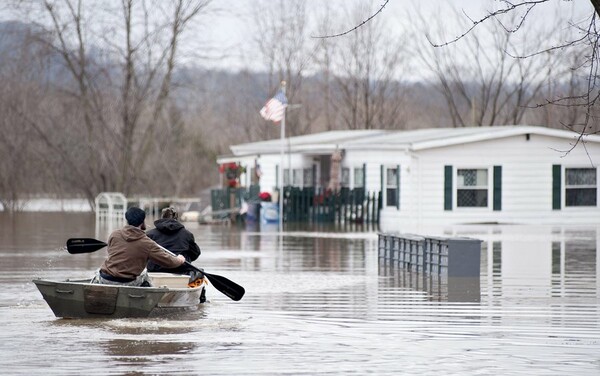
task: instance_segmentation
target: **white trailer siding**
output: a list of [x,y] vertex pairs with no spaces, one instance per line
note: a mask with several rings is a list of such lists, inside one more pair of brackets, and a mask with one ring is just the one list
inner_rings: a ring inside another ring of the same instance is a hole
[[[565,167],[591,167],[590,156],[596,155],[600,159],[600,145],[594,144],[586,145],[589,156],[581,146],[566,154],[556,151],[568,149],[570,145],[566,139],[539,135],[530,135],[528,140],[525,135],[493,140],[416,151],[410,169],[405,175],[402,188],[405,192],[402,197],[401,209],[384,208],[382,218],[388,225],[392,223],[400,227],[411,224],[415,219],[422,223],[435,224],[483,223],[487,222],[514,223],[588,223],[598,222],[600,215],[600,208],[580,207],[564,208],[564,187],[562,191],[562,210],[552,210],[552,166],[557,163]],[[456,208],[456,168],[489,168],[489,184],[493,184],[493,166],[502,166],[502,199],[500,211],[494,211],[492,207],[493,196],[488,197],[489,204],[487,208]],[[444,166],[453,166],[452,204],[452,211],[444,210]],[[406,201],[418,203],[415,205],[404,205]]]
[[[347,151],[342,162],[342,167],[355,168],[360,168],[364,165],[366,168],[365,189],[368,191],[380,191],[382,182],[381,177],[381,165],[385,168],[395,168],[399,164],[401,168],[410,163],[410,157],[404,151],[377,151],[376,146],[371,150],[351,150]],[[401,181],[403,177],[401,173]]]
[[[301,169],[314,168],[316,175],[315,186],[327,186],[324,177],[329,176],[321,168],[327,168],[327,159],[337,150],[343,150],[342,168],[350,169],[350,188],[354,187],[354,169],[365,167],[365,190],[373,192],[382,191],[383,205],[380,224],[383,230],[405,231],[414,226],[485,223],[530,224],[600,224],[600,190],[596,181],[596,205],[592,207],[565,207],[565,168],[592,168],[600,159],[600,136],[587,136],[585,147],[581,144],[570,150],[577,135],[569,131],[527,126],[499,127],[445,128],[408,131],[355,131],[333,132],[291,138],[284,159],[284,168]],[[219,158],[224,162],[239,161],[250,168],[256,159],[262,170],[260,182],[262,191],[272,191],[278,184],[277,166],[282,164],[278,140],[240,145],[230,148],[240,156]],[[487,169],[488,207],[457,207],[457,169]],[[386,205],[386,169],[400,167],[400,194],[399,207]],[[501,210],[494,210],[494,166],[501,168]],[[560,209],[554,209],[555,178],[554,165],[560,165]],[[446,166],[451,166],[451,210],[445,209]],[[600,176],[596,168],[596,179]]]
[[281,162],[279,156],[271,155],[267,155],[263,156],[261,155],[259,159],[259,163],[262,174],[259,181],[261,189],[261,191],[266,191],[272,194],[275,188],[278,184],[277,180],[277,167]]

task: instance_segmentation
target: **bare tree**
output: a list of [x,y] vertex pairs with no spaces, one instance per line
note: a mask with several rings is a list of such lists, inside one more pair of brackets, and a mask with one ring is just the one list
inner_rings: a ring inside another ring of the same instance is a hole
[[[333,58],[333,65],[335,88],[339,95],[332,102],[346,129],[403,128],[405,120],[402,116],[403,91],[398,81],[404,65],[403,57],[405,52],[400,41],[396,40],[385,32],[385,26],[381,20],[375,19],[350,34],[340,37]],[[359,5],[349,10],[349,19],[360,20],[370,13],[370,8],[363,6]]]
[[[575,32],[575,36],[567,41],[557,43],[547,46],[539,46],[526,53],[521,54],[513,53],[514,57],[521,59],[528,59],[532,57],[558,51],[586,51],[584,60],[571,68],[575,70],[586,70],[587,82],[583,90],[573,95],[563,96],[548,99],[539,105],[553,105],[572,108],[576,107],[583,108],[585,113],[581,121],[573,123],[563,123],[562,126],[579,133],[578,142],[574,143],[568,152],[578,145],[579,141],[583,140],[586,135],[600,132],[597,120],[600,95],[598,90],[600,33],[598,31],[598,17],[600,13],[600,0],[589,0],[594,9],[585,23],[571,23],[571,27]],[[441,43],[433,43],[434,46],[442,47],[447,46],[461,40],[478,29],[485,23],[496,22],[501,25],[506,33],[516,33],[524,28],[536,8],[551,3],[550,0],[522,1],[509,1],[503,0],[498,2],[499,6],[482,17],[474,19],[469,18],[470,26],[453,38]],[[517,22],[507,22],[506,17],[513,17]]]
[[[438,89],[445,100],[453,127],[492,125],[501,125],[522,124],[529,108],[536,103],[550,79],[564,73],[565,69],[561,64],[560,56],[553,54],[544,54],[532,59],[515,59],[505,52],[529,48],[521,42],[515,43],[513,34],[501,32],[499,24],[491,24],[477,33],[467,35],[458,42],[443,49],[427,48],[420,45],[415,47],[421,62],[433,72],[436,78]],[[528,43],[537,45],[549,36],[529,30],[528,35]],[[440,19],[436,30],[444,30]],[[424,16],[414,17],[423,24]],[[428,30],[421,30],[423,34],[428,34]]]
[[303,91],[303,85],[306,71],[312,61],[314,47],[307,44],[308,30],[308,16],[305,2],[301,1],[293,2],[282,0],[277,1],[261,2],[259,6],[254,8],[255,12],[253,18],[256,28],[256,44],[266,67],[268,76],[267,83],[266,97],[274,95],[278,88],[281,81],[286,81],[286,94],[289,104],[302,105],[294,110],[288,109],[286,117],[286,127],[290,135],[306,134],[317,115],[312,109]]
[[37,106],[43,74],[47,67],[44,51],[31,44],[31,36],[40,32],[18,22],[3,23],[0,35],[0,61],[0,78],[3,83],[0,87],[0,135],[0,182],[0,202],[6,211],[18,211],[26,204],[28,196],[43,189],[50,193],[60,191],[61,182],[53,177],[48,171],[53,171],[53,158],[46,156],[44,152],[45,148],[36,136],[34,130],[14,109],[16,102],[25,102],[28,107]]
[[[49,149],[54,150],[69,171],[71,183],[91,201],[99,191],[112,190],[128,193],[143,187],[144,176],[148,174],[148,164],[157,145],[156,138],[165,136],[157,130],[170,119],[172,106],[173,74],[177,61],[179,45],[187,28],[206,8],[210,0],[178,0],[171,2],[135,0],[123,0],[115,7],[109,3],[87,3],[81,0],[47,0],[42,2],[18,3],[18,8],[29,20],[48,33],[48,37],[38,38],[38,42],[52,49],[64,64],[60,80],[50,81],[51,87],[59,90],[64,108],[53,107],[49,109],[41,103],[35,112],[21,103],[14,104],[14,109],[37,133]],[[51,132],[52,127],[45,126],[49,122],[55,124],[63,123],[70,126],[61,133]]]
[[[600,0],[589,0],[593,8],[587,21],[583,23],[571,23],[570,25],[579,35],[568,41],[545,47],[541,47],[525,55],[515,55],[515,57],[525,58],[553,51],[563,51],[584,46],[586,51],[584,62],[571,68],[576,69],[583,69],[587,71],[587,84],[583,91],[574,95],[549,99],[541,105],[556,105],[566,107],[581,107],[585,109],[585,115],[581,122],[569,124],[565,123],[563,126],[572,129],[580,134],[579,141],[586,135],[600,132],[599,126],[596,120],[598,115],[597,105],[600,98],[600,91],[598,91],[600,35],[598,31],[598,18],[600,14]],[[455,37],[441,42],[430,42],[437,47],[441,47],[453,44],[471,34],[483,24],[491,22],[499,22],[506,33],[516,33],[526,24],[534,9],[553,2],[549,0],[523,0],[515,1],[501,0],[493,3],[498,6],[481,17],[473,18],[465,14],[470,25]],[[334,34],[316,36],[316,38],[329,38],[342,36],[356,31],[373,22],[377,15],[383,11],[389,1],[385,1],[379,8],[363,21],[356,23],[354,27]],[[503,21],[503,16],[510,16],[516,13],[513,19],[518,20],[508,27]],[[571,0],[562,0],[569,3]]]
[[[333,62],[336,46],[334,42],[328,38],[320,38],[317,43],[316,52],[314,56],[316,66],[320,69],[320,76],[319,85],[321,94],[323,97],[322,105],[323,105],[324,126],[325,130],[330,131],[335,128],[335,120],[336,118],[332,103],[333,91],[333,80],[334,76],[333,67]],[[323,14],[318,17],[317,28],[320,35],[327,35],[333,22],[332,10],[329,2],[326,1]]]

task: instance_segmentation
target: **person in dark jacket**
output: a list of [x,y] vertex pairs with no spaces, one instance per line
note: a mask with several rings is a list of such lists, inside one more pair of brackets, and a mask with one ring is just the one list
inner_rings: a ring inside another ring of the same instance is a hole
[[141,208],[133,207],[128,209],[125,215],[127,225],[112,232],[108,240],[108,255],[91,283],[110,284],[132,286],[150,286],[150,282],[145,268],[148,262],[168,268],[176,268],[181,266],[185,261],[184,257],[174,255],[166,251],[148,237],[145,232],[145,213]]
[[[148,237],[163,247],[178,255],[183,255],[188,262],[195,261],[201,253],[200,247],[196,244],[193,234],[185,228],[183,224],[178,221],[178,213],[173,207],[169,207],[162,210],[161,218],[154,222],[155,228],[147,232]],[[164,272],[180,274],[189,274],[194,273],[184,266],[169,269],[159,265],[150,260],[147,266],[148,272]]]

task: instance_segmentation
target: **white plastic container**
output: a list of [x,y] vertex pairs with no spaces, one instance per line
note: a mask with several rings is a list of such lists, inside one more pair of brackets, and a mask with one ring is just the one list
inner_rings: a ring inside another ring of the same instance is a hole
[[170,288],[187,288],[188,286],[190,276],[186,275],[182,275],[167,273],[156,272],[148,273],[151,283],[155,287],[162,287],[164,286]]
[[278,203],[268,202],[262,202],[261,205],[260,215],[261,223],[277,223],[279,220],[279,210]]

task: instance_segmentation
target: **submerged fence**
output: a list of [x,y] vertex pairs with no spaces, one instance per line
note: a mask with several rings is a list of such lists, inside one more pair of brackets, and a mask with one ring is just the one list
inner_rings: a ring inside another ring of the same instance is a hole
[[400,267],[416,272],[421,272],[427,274],[455,277],[480,277],[481,240],[469,238],[456,238],[426,237],[409,234],[378,234],[378,246],[379,256],[382,260],[395,263]]
[[338,223],[378,223],[381,206],[381,192],[367,192],[362,188],[354,189],[343,188],[337,191],[311,187],[302,188],[288,186],[284,187],[284,222],[315,222]]
[[426,237],[409,234],[379,234],[378,238],[379,264],[379,273],[388,276],[394,276],[402,286],[427,291],[429,299],[444,301],[467,302],[480,302],[480,275],[481,241],[477,239],[463,238]]

